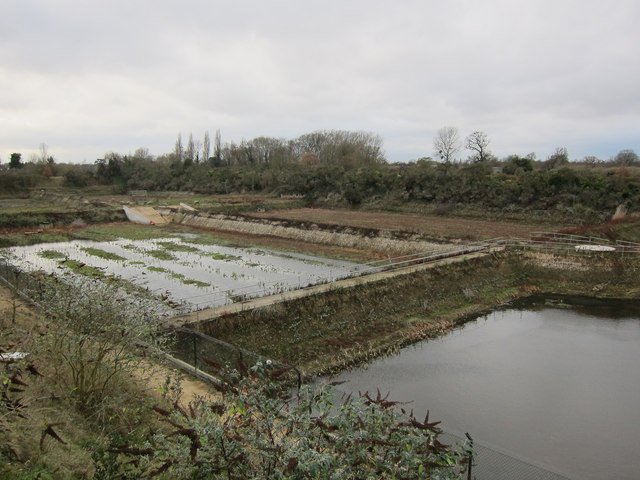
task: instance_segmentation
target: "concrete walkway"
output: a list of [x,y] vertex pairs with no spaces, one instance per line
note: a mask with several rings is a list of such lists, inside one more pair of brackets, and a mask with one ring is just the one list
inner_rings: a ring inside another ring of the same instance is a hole
[[152,207],[138,206],[132,207],[122,206],[129,220],[135,223],[148,224],[163,225],[167,224],[171,221],[164,217]]

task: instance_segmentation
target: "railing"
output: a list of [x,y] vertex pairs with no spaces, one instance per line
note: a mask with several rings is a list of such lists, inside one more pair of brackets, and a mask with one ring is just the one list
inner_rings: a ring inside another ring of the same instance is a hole
[[455,247],[448,251],[435,250],[374,261],[363,264],[348,275],[333,275],[332,271],[318,281],[303,286],[299,279],[298,286],[285,286],[280,283],[250,285],[239,289],[233,289],[185,298],[185,304],[178,317],[196,313],[197,321],[203,320],[197,314],[203,310],[233,304],[247,304],[256,298],[298,290],[310,290],[319,285],[331,283],[337,280],[355,278],[377,273],[398,271],[411,266],[436,262],[449,258],[484,252],[494,249],[525,250],[532,250],[555,254],[595,255],[616,254],[640,254],[640,243],[619,241],[614,244],[607,244],[596,237],[589,237],[551,232],[535,232],[530,234],[530,239],[512,239],[500,237]]
[[501,248],[503,239],[498,238],[453,248],[445,251],[439,250],[433,250],[416,254],[404,255],[362,264],[349,274],[343,275],[334,275],[332,270],[328,269],[325,276],[318,281],[303,286],[299,277],[298,286],[292,285],[287,286],[279,282],[257,284],[244,287],[183,298],[184,304],[178,317],[189,315],[207,309],[236,303],[241,304],[249,302],[256,298],[298,290],[310,290],[319,285],[330,283],[335,281],[356,278],[377,273],[397,271],[411,266],[432,263],[446,259],[486,251],[493,248]]
[[233,304],[246,304],[256,298],[298,290],[303,291],[312,289],[316,286],[340,280],[355,278],[377,273],[398,271],[411,266],[434,263],[446,259],[497,249],[519,250],[524,249],[542,251],[549,253],[587,255],[615,253],[622,254],[640,254],[640,244],[632,242],[618,242],[613,245],[604,244],[600,238],[560,234],[549,232],[534,232],[529,239],[512,239],[500,237],[464,245],[444,251],[435,250],[374,261],[363,264],[348,275],[335,275],[329,270],[327,275],[318,281],[304,285],[299,281],[297,285],[286,286],[279,283],[250,285],[239,289],[234,289],[184,298],[185,304],[179,317],[211,308]]
[[175,339],[170,349],[170,355],[183,361],[193,369],[189,373],[203,372],[214,377],[218,374],[219,366],[227,365],[238,368],[239,361],[248,366],[252,366],[259,362],[273,370],[279,370],[283,372],[278,380],[300,387],[302,382],[301,372],[295,367],[270,359],[256,353],[228,343],[194,330],[186,328],[175,329]]
[[601,244],[602,240],[601,238],[589,236],[583,236],[571,234],[565,234],[554,232],[530,232],[530,241],[539,242],[556,242],[568,244]]
[[[185,316],[208,309],[233,304],[244,305],[256,298],[298,290],[303,291],[312,289],[319,285],[331,283],[337,280],[350,279],[378,273],[398,271],[412,266],[428,264],[451,258],[498,249],[520,250],[525,249],[557,254],[595,255],[622,254],[640,254],[640,243],[618,241],[614,244],[606,244],[600,238],[550,232],[532,232],[529,239],[495,238],[451,248],[445,251],[441,249],[389,258],[370,262],[360,265],[348,274],[337,274],[331,269],[327,269],[312,281],[308,277],[305,283],[299,276],[297,285],[287,285],[281,282],[262,283],[183,298],[183,304],[178,309],[178,317]],[[5,260],[5,270],[8,265]],[[37,285],[30,286],[37,289]],[[30,281],[28,276],[25,281]]]

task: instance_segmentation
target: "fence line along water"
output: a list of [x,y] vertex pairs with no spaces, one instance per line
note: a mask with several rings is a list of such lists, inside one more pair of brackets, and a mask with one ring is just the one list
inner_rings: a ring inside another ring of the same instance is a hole
[[175,339],[170,349],[171,356],[183,361],[192,369],[191,374],[199,371],[215,377],[220,367],[225,365],[236,366],[240,363],[251,366],[259,362],[273,370],[278,370],[283,372],[278,379],[300,388],[302,381],[302,373],[293,366],[285,364],[276,360],[270,359],[256,353],[228,343],[194,330],[186,328],[179,328],[174,331]]
[[[522,250],[543,251],[548,253],[581,254],[591,255],[598,254],[640,254],[640,244],[626,241],[618,241],[614,244],[607,244],[597,238],[551,232],[533,232],[527,240],[496,238],[463,245],[451,245],[417,253],[403,255],[353,266],[351,272],[336,272],[330,267],[318,270],[313,281],[308,278],[302,280],[302,275],[298,275],[298,281],[288,284],[278,281],[264,282],[208,293],[188,296],[181,298],[181,304],[175,308],[179,316],[212,308],[236,303],[245,304],[256,298],[298,290],[307,290],[315,286],[334,282],[340,279],[354,278],[377,273],[398,271],[410,266],[437,262],[444,259],[495,250]],[[4,262],[11,263],[5,257]]]
[[[536,232],[527,240],[518,240],[498,238],[459,247],[443,253],[430,251],[419,254],[405,255],[362,265],[353,275],[358,276],[374,273],[398,271],[410,266],[440,261],[449,258],[490,251],[494,249],[541,251],[567,255],[617,255],[640,254],[640,244],[626,241],[619,241],[614,244],[604,243],[598,238],[542,232]],[[170,353],[187,364],[184,368],[191,373],[200,371],[206,374],[215,373],[215,367],[211,368],[211,361],[233,364],[240,360],[247,364],[269,361],[257,354],[189,329],[178,329],[176,333],[177,342]],[[474,477],[481,480],[490,478],[495,480],[516,478],[525,479],[562,480],[566,477],[505,454],[476,442],[474,446],[476,453],[474,469]],[[41,282],[30,275],[21,272],[10,264],[6,258],[0,258],[0,280],[26,300],[37,302],[43,292],[43,286]],[[300,381],[299,372],[294,368],[273,362],[275,366],[290,370],[289,378],[296,383]],[[445,439],[450,438],[453,443],[464,439],[447,433]],[[600,247],[607,248],[576,248],[581,246]],[[245,287],[247,293],[251,292],[250,287]],[[334,280],[329,276],[328,283]]]
[[[171,353],[176,358],[183,361],[175,365],[197,376],[203,376],[208,381],[214,381],[218,366],[212,365],[211,358],[217,358],[216,362],[225,362],[233,367],[240,360],[249,366],[258,362],[269,365],[272,370],[280,369],[286,372],[280,379],[291,385],[296,385],[299,389],[303,379],[297,368],[267,359],[259,355],[193,330],[183,328],[176,331],[178,340]],[[481,442],[474,441],[471,474],[470,478],[481,480],[570,480],[567,477],[522,459],[507,454],[486,445]],[[453,445],[463,445],[468,443],[464,437],[445,431],[440,436],[440,441]]]
[[[285,287],[275,283],[262,283],[240,288],[226,290],[212,294],[204,294],[185,298],[184,314],[209,308],[198,308],[209,303],[210,298],[226,298],[232,300],[225,302],[225,306],[231,303],[246,303],[257,297],[265,296],[265,294],[278,294],[298,290],[309,290],[317,286],[341,280],[356,278],[372,274],[398,271],[410,266],[433,263],[445,259],[486,251],[495,248],[502,249],[498,239],[488,241],[478,242],[461,246],[452,246],[447,250],[443,251],[441,249],[379,260],[358,265],[351,272],[340,275],[334,275],[331,270],[327,270],[327,276],[311,284]],[[190,301],[194,299],[205,298],[204,300]],[[190,305],[197,307],[190,309]]]
[[337,280],[355,278],[378,273],[400,271],[405,268],[417,265],[434,263],[445,259],[467,255],[499,250],[525,250],[545,252],[551,254],[598,255],[621,254],[640,254],[640,244],[626,241],[619,241],[614,244],[606,244],[599,238],[549,232],[533,232],[528,239],[518,239],[496,238],[463,245],[449,245],[418,253],[408,254],[362,264],[352,264],[349,272],[339,268],[334,270],[331,266],[316,268],[312,278],[299,273],[297,280],[286,282],[279,281],[263,282],[201,294],[179,297],[178,303],[172,307],[177,314],[176,319],[192,317],[191,313],[195,313],[196,321],[207,319],[216,307],[222,307],[235,304],[249,307],[254,299],[276,295],[294,291],[311,292],[316,285],[331,284]]
[[[479,253],[504,250],[525,250],[568,255],[585,255],[590,256],[600,254],[640,254],[640,244],[632,242],[618,242],[614,245],[602,243],[600,238],[560,234],[549,232],[537,232],[531,234],[531,239],[521,239],[495,238],[460,246],[453,246],[447,251],[438,250],[404,255],[362,264],[350,273],[339,278],[332,278],[331,275],[311,285],[283,288],[273,288],[269,290],[270,286],[265,284],[245,287],[240,290],[230,290],[213,294],[225,299],[224,305],[237,304],[242,311],[245,306],[249,307],[256,298],[293,291],[308,292],[316,290],[318,285],[322,285],[342,279],[351,279],[384,272],[398,272],[410,266],[431,264],[448,259]],[[205,293],[205,299],[192,302],[185,299],[191,307],[186,304],[184,309],[175,319],[179,322],[183,320],[187,322],[209,320],[227,311],[223,308],[208,308],[209,298]]]

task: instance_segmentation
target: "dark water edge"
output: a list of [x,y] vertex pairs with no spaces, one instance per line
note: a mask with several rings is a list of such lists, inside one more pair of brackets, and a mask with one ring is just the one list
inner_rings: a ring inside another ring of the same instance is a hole
[[479,442],[498,451],[576,479],[618,478],[623,479],[640,478],[640,406],[640,356],[640,301],[621,300],[559,295],[519,299],[489,314],[480,316],[440,338],[407,347],[398,354],[376,360],[363,368],[345,372],[335,379],[348,381],[341,389],[348,391],[390,391],[393,399],[402,401],[413,400],[411,406],[418,412],[431,410],[432,418],[442,420],[446,430],[459,435],[469,430]]
[[516,309],[521,310],[543,308],[547,307],[568,308],[587,316],[608,319],[637,318],[640,314],[640,300],[600,298],[586,296],[568,295],[559,295],[548,295],[540,296],[536,295],[520,298],[503,306],[497,310]]

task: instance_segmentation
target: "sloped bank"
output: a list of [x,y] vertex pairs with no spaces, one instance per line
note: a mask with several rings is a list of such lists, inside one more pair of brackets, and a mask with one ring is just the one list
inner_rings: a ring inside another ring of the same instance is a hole
[[366,250],[374,250],[387,252],[394,255],[398,255],[430,251],[437,252],[444,252],[457,248],[455,245],[430,242],[417,239],[412,240],[394,238],[387,232],[358,232],[354,230],[350,232],[316,228],[307,229],[283,225],[262,220],[249,219],[248,217],[229,217],[217,215],[209,216],[192,214],[176,213],[164,210],[163,215],[169,215],[172,222],[194,227],[236,232],[247,234],[272,236],[313,243]]
[[388,279],[375,283],[325,293],[285,303],[224,316],[195,326],[199,331],[265,356],[296,366],[308,375],[334,372],[398,350],[406,345],[439,335],[471,318],[516,299],[534,294],[576,294],[605,298],[640,298],[639,261],[634,259],[588,261],[587,270],[568,270],[539,264],[535,256],[520,254],[498,254]]

